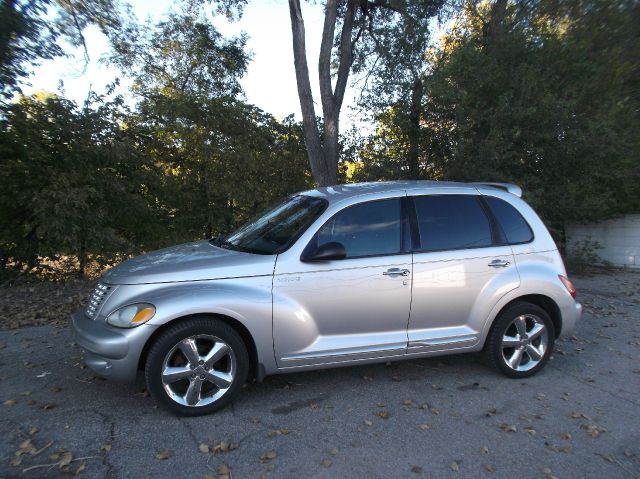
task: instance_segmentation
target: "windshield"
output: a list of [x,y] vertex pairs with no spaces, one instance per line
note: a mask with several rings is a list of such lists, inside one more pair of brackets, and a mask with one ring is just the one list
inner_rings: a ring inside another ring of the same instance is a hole
[[262,215],[241,227],[226,237],[214,243],[220,247],[260,254],[273,254],[278,253],[288,248],[293,241],[323,212],[327,204],[326,200],[304,195],[298,195],[286,199]]

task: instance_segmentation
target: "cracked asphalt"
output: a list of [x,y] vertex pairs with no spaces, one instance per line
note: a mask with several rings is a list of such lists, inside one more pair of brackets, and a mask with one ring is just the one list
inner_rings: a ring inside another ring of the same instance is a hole
[[94,378],[81,364],[68,327],[38,326],[0,332],[0,477],[68,477],[72,474],[88,478],[153,477],[468,477],[571,478],[575,477],[640,478],[640,273],[612,272],[575,280],[586,313],[573,338],[559,341],[549,366],[537,376],[516,382],[483,367],[473,355],[452,356],[268,377],[262,384],[249,384],[231,407],[211,416],[180,419],[156,407],[141,383],[129,387]]

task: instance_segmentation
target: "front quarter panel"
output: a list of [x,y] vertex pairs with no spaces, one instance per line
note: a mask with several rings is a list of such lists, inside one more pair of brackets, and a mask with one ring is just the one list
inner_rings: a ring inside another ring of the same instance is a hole
[[142,302],[147,302],[156,306],[156,314],[148,324],[160,327],[182,317],[201,314],[217,314],[231,317],[245,326],[253,338],[256,345],[259,362],[263,364],[267,373],[275,371],[276,367],[274,358],[272,332],[272,300],[271,296],[272,276],[263,276],[232,279],[128,286],[118,288],[119,298],[111,297],[110,304],[117,300],[121,305]]

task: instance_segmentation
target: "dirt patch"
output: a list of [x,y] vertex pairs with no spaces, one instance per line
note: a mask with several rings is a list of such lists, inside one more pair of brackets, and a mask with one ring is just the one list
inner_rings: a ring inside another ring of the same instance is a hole
[[14,329],[26,326],[47,325],[61,326],[68,324],[71,314],[86,303],[95,281],[73,281],[71,282],[40,282],[9,286],[0,288],[0,330]]

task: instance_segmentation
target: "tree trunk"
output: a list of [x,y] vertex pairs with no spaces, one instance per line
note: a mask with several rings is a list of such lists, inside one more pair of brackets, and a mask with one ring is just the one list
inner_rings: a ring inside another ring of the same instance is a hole
[[306,55],[305,30],[299,0],[289,0],[295,69],[298,93],[301,107],[305,144],[313,176],[320,185],[324,186],[326,171],[322,151],[319,132],[317,127],[315,111],[309,77],[309,73]]
[[87,259],[86,254],[86,242],[83,236],[80,240],[79,255],[78,253],[79,261],[79,268],[78,275],[81,279],[85,277],[85,272]]
[[319,186],[336,185],[339,155],[339,117],[349,74],[353,59],[352,33],[355,15],[358,5],[357,0],[348,0],[341,34],[339,62],[335,90],[331,84],[331,52],[333,45],[337,12],[337,0],[326,0],[325,19],[318,65],[320,90],[323,113],[323,141],[321,141],[316,121],[315,112],[311,90],[306,56],[304,24],[299,0],[289,0],[295,67],[298,92],[302,113],[305,142],[313,176]]
[[419,162],[420,124],[422,105],[423,89],[422,80],[418,77],[414,82],[412,86],[411,97],[411,102],[409,112],[409,122],[407,134],[409,145],[407,157],[408,171],[408,179],[416,179],[420,177]]
[[495,49],[501,42],[504,36],[508,0],[496,0],[492,7],[488,23],[483,28],[484,42],[488,52]]

